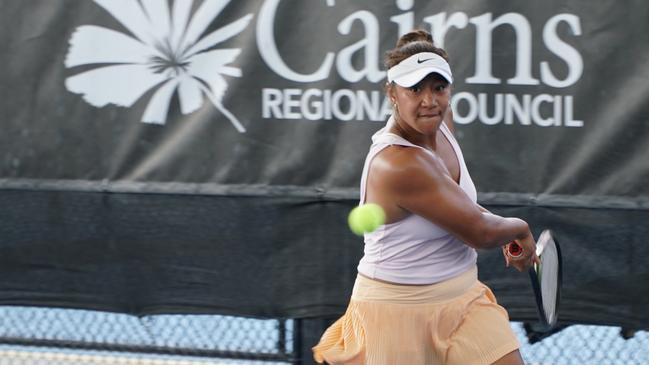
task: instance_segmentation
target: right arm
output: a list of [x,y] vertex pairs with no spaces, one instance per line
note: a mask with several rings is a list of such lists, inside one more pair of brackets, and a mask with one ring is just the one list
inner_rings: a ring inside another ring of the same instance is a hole
[[[388,220],[390,222],[390,212],[401,210],[419,215],[441,227],[460,239],[471,247],[485,249],[500,247],[512,241],[518,241],[527,253],[535,251],[535,242],[527,223],[521,219],[502,217],[491,213],[471,200],[468,196],[448,174],[446,168],[441,160],[417,148],[392,146],[388,148],[374,158],[369,182],[375,192],[373,200],[382,205],[387,206]],[[533,260],[531,253],[528,260]]]

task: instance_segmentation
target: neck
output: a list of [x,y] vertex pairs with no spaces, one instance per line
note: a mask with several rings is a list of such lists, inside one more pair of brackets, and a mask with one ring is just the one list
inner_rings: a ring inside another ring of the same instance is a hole
[[423,134],[412,128],[408,124],[403,121],[396,111],[393,115],[394,121],[390,127],[389,132],[396,134],[410,142],[416,145],[435,151],[436,149],[436,143],[437,129],[431,134]]

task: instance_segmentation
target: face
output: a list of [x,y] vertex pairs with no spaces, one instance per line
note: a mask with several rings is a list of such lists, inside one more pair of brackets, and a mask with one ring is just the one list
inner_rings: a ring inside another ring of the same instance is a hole
[[434,133],[440,125],[447,110],[450,98],[450,84],[438,74],[430,74],[417,84],[409,88],[405,88],[395,84],[391,84],[388,93],[394,105],[396,103],[395,117],[397,122],[404,130],[408,132],[428,135]]

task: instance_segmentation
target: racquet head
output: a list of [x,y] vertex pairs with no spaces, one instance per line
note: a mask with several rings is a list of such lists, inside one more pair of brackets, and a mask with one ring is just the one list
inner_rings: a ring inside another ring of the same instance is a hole
[[540,235],[537,241],[537,247],[536,252],[540,260],[541,264],[535,264],[530,270],[530,274],[535,295],[541,324],[548,330],[555,326],[557,321],[562,279],[562,263],[560,247],[557,241],[550,230],[544,230]]

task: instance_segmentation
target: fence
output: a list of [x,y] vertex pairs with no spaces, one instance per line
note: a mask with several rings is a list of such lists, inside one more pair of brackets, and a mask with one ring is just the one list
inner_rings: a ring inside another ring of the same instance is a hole
[[[9,354],[15,358],[16,364],[23,358],[25,364],[33,364],[29,359],[41,359],[45,356],[66,364],[77,358],[83,362],[101,363],[106,361],[100,353],[121,354],[115,358],[139,359],[138,363],[182,358],[182,361],[213,359],[224,359],[254,361],[261,361],[265,364],[274,363],[297,363],[299,354],[295,346],[299,339],[295,335],[296,321],[279,319],[260,320],[226,316],[196,315],[161,315],[138,317],[122,314],[80,310],[20,307],[0,307],[0,343],[5,345],[5,357]],[[28,348],[46,348],[50,351],[37,351],[30,355],[21,351]],[[58,350],[67,350],[67,354]]]
[[[267,365],[312,364],[309,348],[317,339],[321,330],[329,320],[256,319],[225,316],[199,315],[161,315],[138,317],[121,314],[66,309],[19,307],[0,307],[0,365],[224,365],[228,364]],[[532,332],[527,332],[523,323],[511,323],[523,345],[521,351],[528,365],[649,365],[649,333],[645,331],[634,333],[621,333],[620,327],[570,326],[542,340]]]

